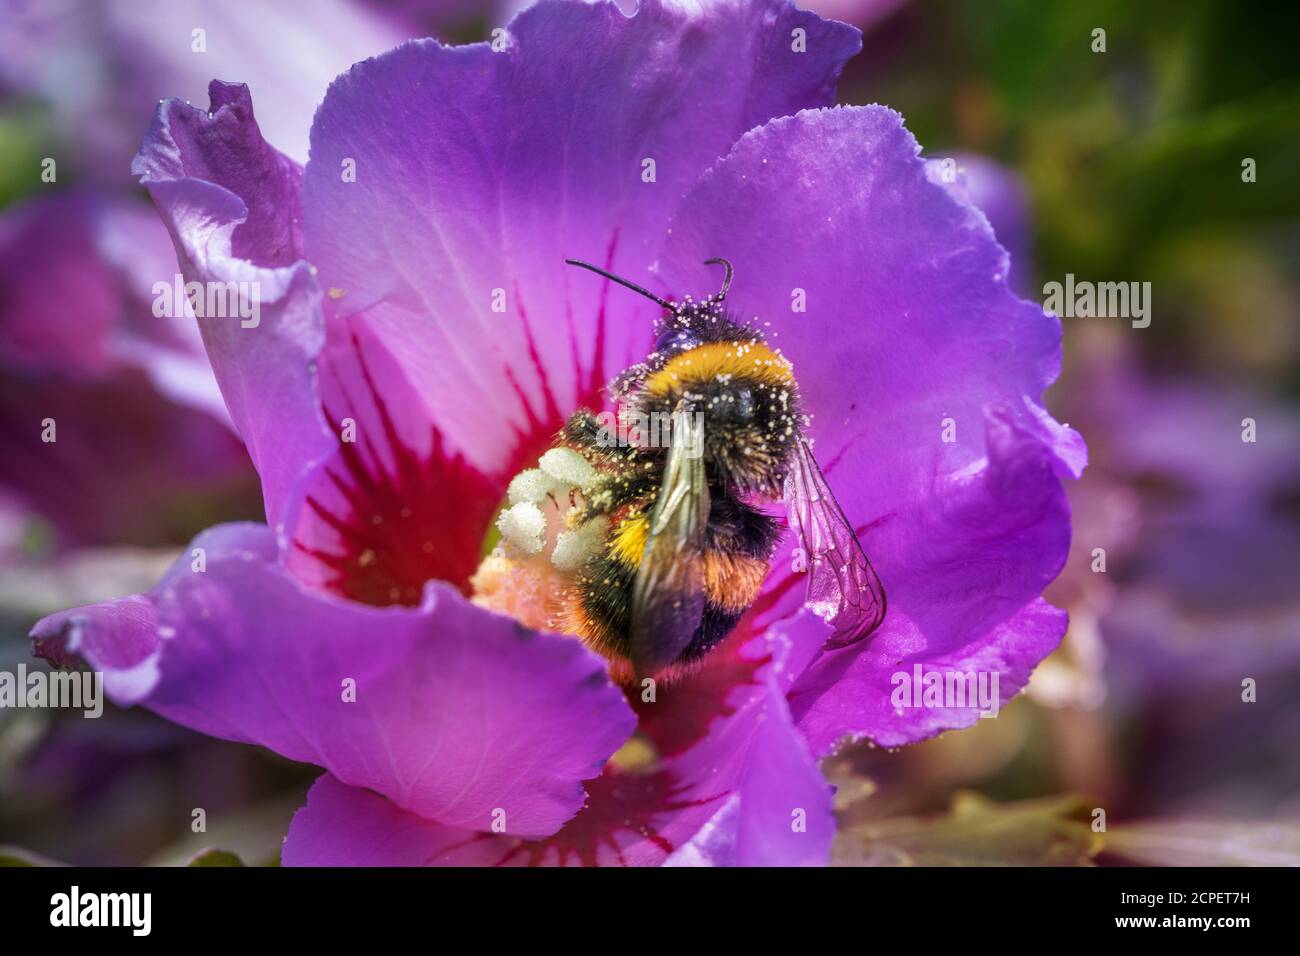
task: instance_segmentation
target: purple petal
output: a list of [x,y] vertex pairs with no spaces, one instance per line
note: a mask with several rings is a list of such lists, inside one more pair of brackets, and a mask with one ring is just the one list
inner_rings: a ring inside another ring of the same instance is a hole
[[[752,866],[827,865],[835,827],[831,806],[831,791],[800,729],[796,729],[784,695],[791,677],[803,669],[803,657],[824,638],[821,628],[800,630],[801,622],[813,616],[806,611],[793,621],[778,626],[767,636],[774,646],[787,648],[775,654],[767,679],[732,719],[712,725],[702,743],[669,765],[712,764],[717,783],[730,782],[732,796],[686,843],[676,849],[667,862],[673,865],[735,865]],[[739,748],[735,735],[739,732],[749,739]]]
[[1032,669],[1058,644],[1065,631],[1066,614],[1040,600],[1039,595],[1060,570],[1069,546],[1068,506],[1054,468],[1057,458],[1031,433],[996,415],[988,424],[989,459],[968,473],[946,477],[919,511],[902,512],[875,537],[885,567],[890,606],[886,621],[864,648],[850,648],[819,657],[795,684],[790,705],[815,754],[829,754],[841,736],[866,737],[886,747],[913,742],[947,729],[972,725],[984,708],[972,700],[961,706],[897,707],[891,699],[897,674],[914,675],[918,665],[923,673],[997,675],[998,709],[1024,686]]
[[824,17],[854,24],[867,30],[877,22],[887,17],[904,4],[907,0],[808,0],[804,7]]
[[[960,668],[966,660],[999,668],[1001,689],[1014,691],[1061,637],[1065,618],[1034,603],[1063,564],[1069,540],[1069,516],[1059,478],[1082,469],[1085,453],[1077,433],[1055,422],[1039,405],[1059,366],[1060,324],[1006,289],[1006,257],[983,216],[932,181],[912,138],[892,111],[871,107],[812,112],[774,122],[747,135],[693,190],[674,223],[663,269],[680,288],[707,289],[714,279],[699,263],[712,256],[727,256],[737,267],[730,300],[740,312],[770,323],[773,339],[792,361],[811,415],[818,459],[881,577],[890,602],[886,622],[870,642],[819,658],[792,692],[792,711],[819,756],[845,733],[897,744],[970,722],[978,711],[892,714],[889,675],[915,662]],[[782,614],[797,606],[803,584],[780,556],[767,587]],[[772,239],[799,235],[799,243]]]
[[924,686],[915,680],[918,665],[922,676],[936,674],[946,680],[949,675],[986,675],[991,689],[991,675],[998,675],[996,705],[986,709],[991,717],[1024,687],[1033,668],[1057,646],[1066,630],[1067,614],[1039,599],[949,651],[928,647],[928,633],[904,613],[891,614],[868,648],[835,661],[820,662],[801,678],[790,697],[790,706],[811,751],[824,757],[845,740],[868,739],[880,746],[898,746],[923,740],[947,730],[968,727],[980,719],[982,707],[968,699],[966,706],[924,704],[919,692],[903,697],[904,706],[899,709],[891,698],[907,676],[907,687]]
[[[898,485],[914,486],[934,472],[964,468],[981,456],[983,407],[996,401],[1020,409],[1025,395],[1036,401],[1058,373],[1061,325],[1032,304],[1016,299],[1005,286],[1005,256],[983,217],[929,181],[916,144],[896,113],[877,106],[805,112],[753,131],[692,190],[674,223],[664,268],[676,287],[702,291],[717,281],[701,259],[721,255],[734,261],[737,277],[729,300],[741,312],[771,323],[771,336],[795,365],[814,424],[820,461],[854,474],[857,494],[840,489],[841,502],[896,500]],[[959,426],[955,443],[941,443],[942,421],[950,416]],[[807,312],[794,311],[802,289]],[[784,236],[801,236],[798,244],[778,239]]]
[[158,391],[176,403],[203,411],[230,428],[231,420],[204,349],[199,329],[191,315],[156,316],[154,307],[157,297],[156,283],[165,277],[173,280],[177,270],[175,250],[167,231],[154,209],[143,203],[102,202],[95,225],[97,256],[117,272],[125,298],[119,305],[118,323],[108,346],[119,362],[144,369]]
[[[330,309],[385,347],[426,414],[477,469],[492,474],[508,470],[520,445],[555,429],[577,404],[598,402],[601,385],[647,348],[653,306],[625,295],[605,309],[608,284],[562,265],[564,256],[578,256],[642,278],[662,239],[668,213],[694,180],[746,130],[775,115],[829,102],[840,66],[859,46],[857,32],[774,0],[690,10],[649,0],[627,18],[611,3],[545,3],[526,10],[511,23],[508,48],[496,53],[486,44],[451,49],[421,40],[359,65],[335,81],[316,119],[304,188],[304,226],[308,254],[331,296]],[[791,32],[797,25],[807,32],[807,53],[792,51]],[[654,182],[643,182],[644,160],[655,160]],[[620,77],[615,102],[610,77]]]
[[300,170],[262,141],[246,88],[213,81],[210,114],[169,100],[161,105],[133,167],[152,196],[175,241],[186,280],[209,283],[243,282],[260,314],[201,318],[200,329],[225,401],[261,477],[269,522],[281,533],[291,524],[310,467],[328,454],[335,445],[321,418],[314,363],[324,338],[319,288],[307,264],[297,259],[301,245],[298,223]]
[[[557,828],[583,804],[582,779],[595,777],[635,724],[622,695],[610,682],[601,659],[569,637],[533,632],[506,618],[480,610],[444,584],[432,585],[420,609],[377,610],[305,590],[274,562],[276,547],[269,529],[253,525],[219,527],[199,537],[149,596],[57,614],[40,622],[34,632],[39,651],[58,661],[76,653],[114,680],[136,674],[120,702],[142,702],[166,718],[210,735],[268,747],[291,759],[318,764],[348,784],[385,794],[401,808],[451,827],[488,830],[502,809],[507,833],[541,837]],[[205,551],[206,570],[193,571],[193,548]]]
[[92,670],[104,673],[104,686],[111,699],[123,706],[138,703],[150,694],[156,686],[159,678],[158,659],[159,655],[158,618],[154,604],[145,596],[134,595],[90,607],[64,611],[45,619],[33,632],[35,653],[58,667],[74,667],[84,661]]
[[[202,225],[211,238],[221,232],[231,236],[230,250],[216,250],[215,260],[231,255],[263,267],[291,266],[300,256],[302,243],[299,225],[301,217],[301,167],[266,143],[255,118],[248,87],[214,80],[209,87],[210,108],[207,113],[173,99],[161,103],[131,169],[156,198],[176,192],[176,185],[187,180],[219,188],[221,193],[210,197],[195,193],[186,197],[193,203],[176,211],[191,218],[200,211],[228,213]],[[228,215],[232,200],[244,206],[238,218]],[[195,257],[206,258],[213,250],[196,250]],[[173,210],[163,207],[165,221]],[[176,225],[169,221],[175,235]]]
[[986,217],[999,243],[1009,254],[1010,260],[1008,285],[1017,292],[1030,292],[1029,281],[1032,277],[1032,229],[1029,198],[1025,186],[1012,171],[989,159],[977,155],[960,154],[950,158],[953,165],[946,168],[944,159],[930,159],[929,170],[932,180],[944,185],[958,201],[974,206]]
[[[286,838],[283,860],[287,865],[660,865],[825,865],[834,831],[830,790],[792,721],[783,696],[791,676],[801,669],[812,645],[779,633],[750,640],[738,654],[734,642],[727,654],[738,677],[725,688],[707,686],[715,674],[658,688],[657,702],[642,705],[642,726],[666,759],[651,773],[608,767],[602,777],[589,783],[587,806],[557,834],[541,841],[524,841],[490,834],[457,832],[399,810],[392,802],[327,778],[318,781]],[[705,715],[699,705],[719,691],[724,695],[706,733],[681,752],[671,752],[673,710]]]
[[488,865],[501,855],[497,844],[483,835],[444,825],[402,810],[380,794],[344,784],[328,773],[317,780],[308,793],[307,804],[295,814],[282,848],[281,863],[285,866],[360,866]]
[[339,441],[337,452],[306,485],[306,504],[294,529],[286,565],[300,581],[372,605],[419,604],[425,580],[444,580],[465,590],[482,557],[483,537],[505,493],[504,477],[489,479],[447,448],[442,435],[430,426],[418,401],[382,349],[364,331],[328,348],[321,366],[325,411],[340,437],[352,426],[356,441]]

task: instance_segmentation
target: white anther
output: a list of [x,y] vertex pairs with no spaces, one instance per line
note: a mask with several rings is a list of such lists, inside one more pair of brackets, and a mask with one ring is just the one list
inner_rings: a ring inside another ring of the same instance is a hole
[[508,499],[511,505],[527,502],[539,503],[560,486],[552,476],[538,468],[523,470],[513,478],[508,487]]
[[539,508],[531,502],[522,501],[503,511],[496,523],[503,539],[506,543],[524,554],[535,554],[541,551],[545,543],[546,521],[545,517]]
[[561,571],[576,571],[598,553],[604,542],[607,523],[605,517],[596,517],[586,522],[576,530],[560,532],[551,556],[552,564]]
[[584,491],[588,490],[594,482],[597,476],[595,469],[580,453],[567,448],[553,448],[544,453],[539,461],[540,469],[564,486],[575,486]]

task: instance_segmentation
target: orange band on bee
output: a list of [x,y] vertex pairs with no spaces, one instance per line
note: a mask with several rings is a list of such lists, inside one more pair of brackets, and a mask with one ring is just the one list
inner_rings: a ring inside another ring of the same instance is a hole
[[591,619],[583,607],[580,593],[570,588],[561,598],[560,605],[555,615],[554,624],[555,628],[563,632],[577,635],[590,645],[594,644],[600,635],[600,630]]
[[662,397],[694,382],[714,381],[720,377],[743,377],[776,387],[789,386],[793,381],[792,367],[788,360],[762,342],[714,342],[701,345],[674,356],[663,367],[652,373],[645,380],[645,390],[652,396]]
[[705,587],[708,598],[711,603],[728,612],[740,613],[746,610],[756,599],[769,570],[769,562],[760,558],[709,550],[704,555]]

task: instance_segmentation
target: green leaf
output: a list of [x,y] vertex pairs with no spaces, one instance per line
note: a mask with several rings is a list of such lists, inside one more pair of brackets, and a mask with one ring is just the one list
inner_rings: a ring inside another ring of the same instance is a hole
[[1088,822],[1089,805],[1082,797],[1066,796],[999,804],[970,792],[957,793],[947,814],[934,817],[901,817],[855,825],[839,832],[833,852],[833,862],[837,865],[892,866],[1087,866],[1102,846],[1102,835],[1093,832]]
[[209,848],[201,851],[188,861],[187,867],[244,867],[243,861],[235,854],[229,851],[213,848]]

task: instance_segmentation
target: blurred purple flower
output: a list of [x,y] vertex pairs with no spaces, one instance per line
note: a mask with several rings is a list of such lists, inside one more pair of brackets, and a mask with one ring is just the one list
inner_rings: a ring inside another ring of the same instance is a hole
[[801,7],[816,13],[822,17],[855,25],[865,30],[886,17],[905,4],[908,0],[810,0]]
[[329,81],[352,63],[403,40],[410,34],[378,5],[342,0],[263,4],[254,13],[243,0],[134,0],[128,3],[101,3],[94,0],[0,0],[5,29],[0,32],[0,80],[8,90],[37,97],[50,105],[56,132],[71,146],[63,155],[83,178],[115,188],[125,184],[130,161],[138,145],[139,117],[167,97],[202,99],[213,76],[237,78],[250,86],[262,106],[261,125],[286,153],[305,161],[311,115]]
[[0,327],[4,369],[14,373],[66,375],[86,382],[112,378],[126,368],[137,368],[151,376],[157,388],[180,403],[193,406],[229,423],[225,408],[203,353],[198,330],[190,316],[162,317],[153,315],[153,283],[175,273],[175,254],[165,230],[159,230],[147,207],[81,190],[72,190],[18,204],[0,217],[0,289],[3,293]]
[[[1068,605],[1100,587],[1107,591],[1102,623],[1112,650],[1129,661],[1115,670],[1148,683],[1144,693],[1241,674],[1244,666],[1270,670],[1300,663],[1294,580],[1300,544],[1295,463],[1300,447],[1300,421],[1293,410],[1250,390],[1195,380],[1172,381],[1140,371],[1132,360],[1108,350],[1083,362],[1076,372],[1072,416],[1093,437],[1096,465],[1074,491],[1078,514],[1075,556],[1051,593]],[[1107,574],[1092,573],[1092,551],[1099,546],[1107,552]],[[1255,441],[1243,441],[1246,418],[1254,422]]]
[[[192,318],[156,317],[152,308],[154,282],[171,283],[178,270],[170,237],[153,212],[135,200],[129,165],[138,143],[139,117],[152,111],[164,95],[203,95],[213,74],[239,76],[265,97],[263,124],[282,145],[304,158],[310,115],[330,79],[357,59],[406,37],[388,16],[347,0],[268,6],[251,18],[246,5],[229,0],[141,0],[126,4],[102,4],[85,0],[0,0],[0,86],[7,97],[31,97],[48,107],[56,140],[49,148],[59,178],[0,216],[0,433],[7,443],[0,483],[24,514],[53,521],[61,547],[94,544],[146,544],[183,541],[219,513],[255,514],[247,458],[235,437]],[[44,420],[56,421],[57,443],[42,441]],[[202,50],[196,49],[195,30],[203,30]]]
[[143,206],[72,190],[21,204],[0,215],[0,429],[7,452],[0,460],[0,484],[22,509],[53,521],[61,547],[94,544],[147,544],[183,539],[189,527],[183,514],[204,496],[229,498],[248,478],[248,460],[232,430],[192,320],[153,317],[150,288],[154,277],[175,272],[173,247]]
[[[881,107],[828,109],[842,64],[859,49],[858,32],[775,0],[719,3],[691,11],[651,1],[627,18],[611,4],[539,3],[513,21],[506,51],[415,42],[358,65],[335,81],[313,123],[311,160],[304,170],[263,141],[246,87],[213,82],[209,112],[170,101],[161,106],[135,165],[173,235],[188,279],[259,282],[262,320],[256,330],[207,320],[206,344],[228,407],[260,472],[269,526],[228,525],[205,532],[151,593],[53,615],[34,630],[39,654],[104,670],[110,695],[216,736],[258,744],[325,768],[285,841],[284,863],[826,863],[834,830],[830,791],[816,763],[847,737],[898,746],[976,721],[977,707],[894,710],[891,674],[912,669],[998,672],[1005,702],[1060,639],[1066,617],[1039,597],[1066,557],[1070,525],[1060,478],[1083,469],[1083,443],[1037,404],[1059,367],[1060,325],[1007,290],[1008,259],[982,215],[933,182],[899,116]],[[572,408],[600,402],[601,385],[649,350],[652,308],[561,268],[571,254],[677,294],[713,287],[702,260],[724,254],[737,265],[733,302],[765,321],[799,376],[823,464],[889,590],[890,615],[867,645],[824,653],[828,625],[805,608],[787,542],[754,609],[700,670],[631,709],[599,657],[568,636],[534,631],[467,599],[485,534],[510,478],[545,446]],[[507,290],[508,314],[492,312],[493,289]],[[809,313],[791,313],[793,289],[805,290]],[[346,419],[356,422],[357,443],[336,437]],[[806,31],[807,53],[791,51],[794,28]],[[641,180],[644,158],[657,160],[654,183]]]
[[[1300,532],[1295,463],[1300,447],[1300,416],[1265,394],[1204,378],[1162,376],[1139,366],[1127,335],[1094,327],[1076,331],[1073,372],[1057,404],[1091,439],[1088,475],[1071,488],[1075,535],[1066,569],[1046,593],[1049,599],[1071,611],[1070,630],[1061,650],[1036,671],[1028,693],[1047,704],[1075,708],[1060,718],[1077,752],[1060,769],[1066,784],[1095,794],[1122,819],[1149,814],[1272,818],[1296,812],[1297,774],[1290,768],[1300,715],[1295,703],[1300,674],[1300,607],[1295,588]],[[1080,754],[1078,744],[1090,738],[1115,742]],[[1247,418],[1255,421],[1256,441],[1243,441]],[[1242,700],[1247,678],[1256,684],[1256,700]]]

